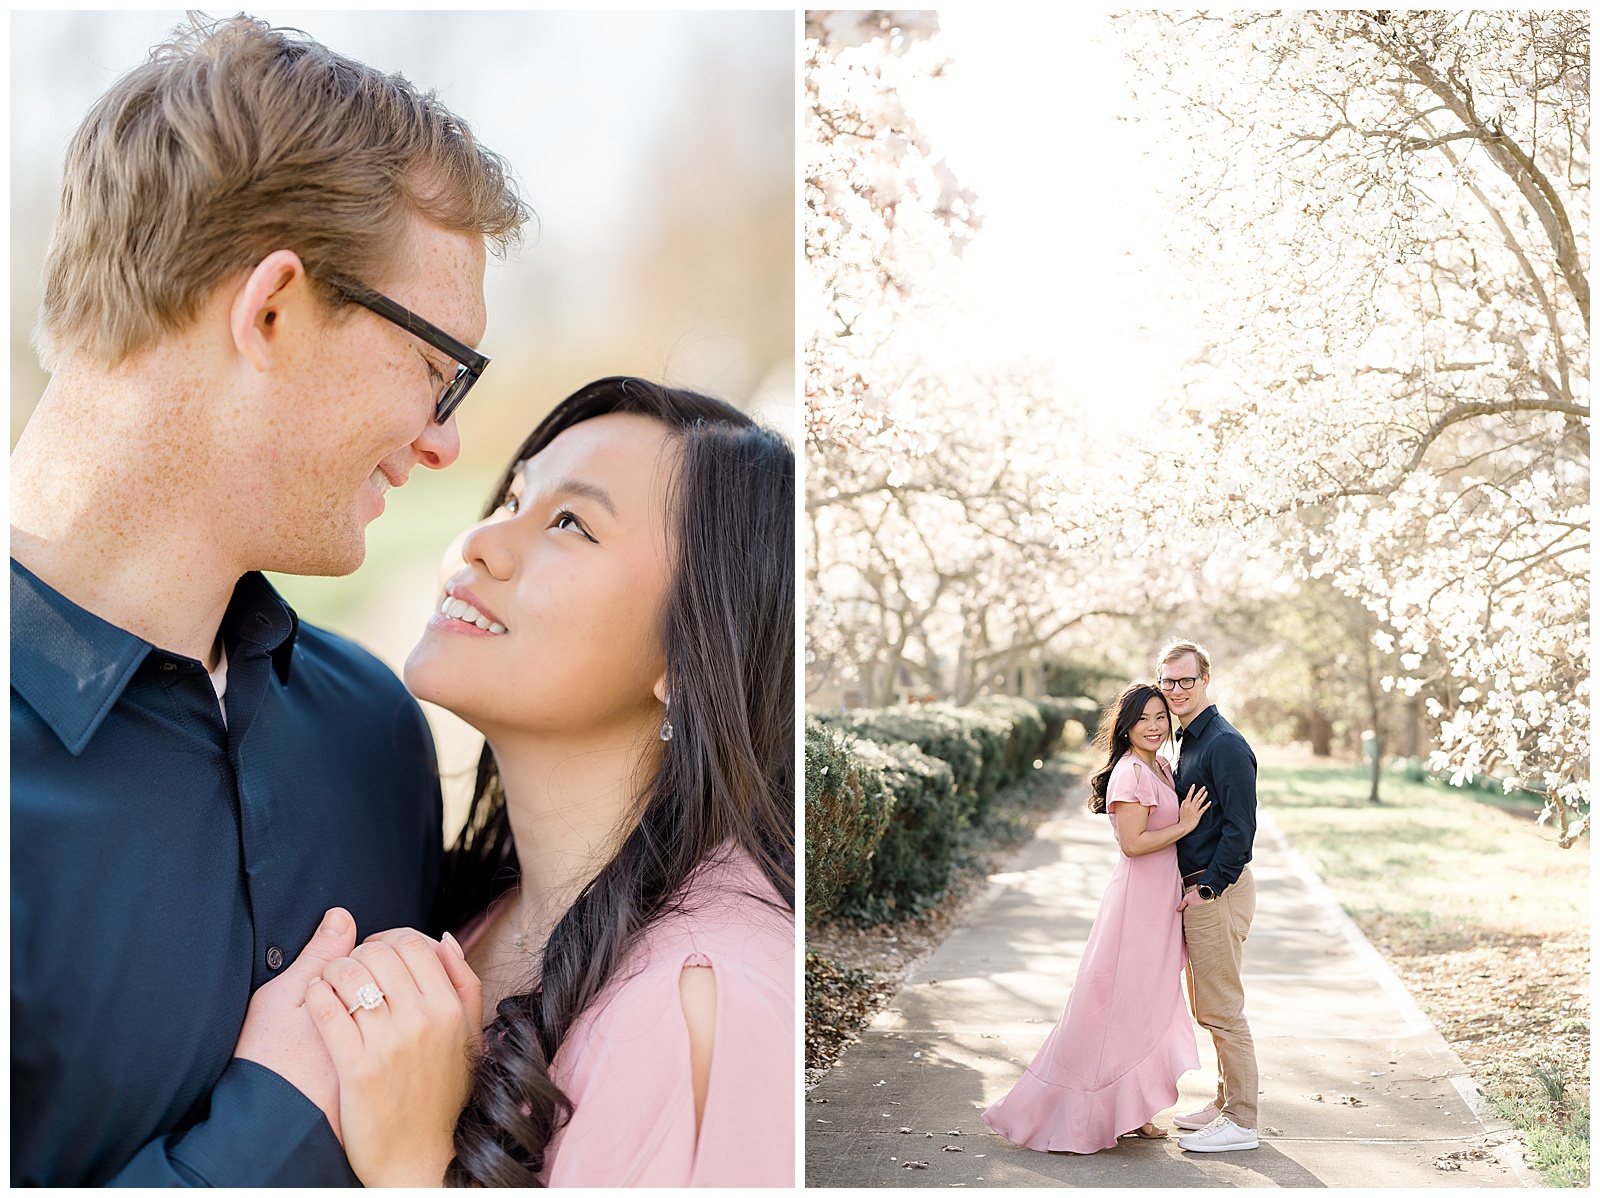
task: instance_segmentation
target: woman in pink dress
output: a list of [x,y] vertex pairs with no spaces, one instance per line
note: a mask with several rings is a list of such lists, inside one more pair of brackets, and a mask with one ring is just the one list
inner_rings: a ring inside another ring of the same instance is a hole
[[325,969],[305,1001],[338,1069],[340,1134],[355,1173],[366,1185],[794,1186],[795,1056],[793,454],[786,441],[723,402],[630,378],[592,383],[558,405],[515,454],[481,521],[465,533],[437,612],[405,666],[407,686],[483,731],[486,743],[464,832],[446,858],[442,889],[439,943],[405,930],[383,933]]
[[1090,810],[1109,814],[1121,854],[1090,933],[1064,1013],[1016,1086],[982,1115],[986,1124],[1009,1141],[1037,1150],[1091,1153],[1114,1146],[1120,1134],[1165,1136],[1152,1117],[1177,1102],[1177,1078],[1200,1065],[1182,985],[1185,952],[1179,904],[1182,893],[1174,843],[1194,828],[1208,804],[1203,787],[1178,802],[1169,765],[1156,751],[1170,738],[1172,723],[1166,699],[1154,684],[1135,683],[1126,688],[1103,720],[1097,744],[1108,752],[1104,764],[1091,779]]

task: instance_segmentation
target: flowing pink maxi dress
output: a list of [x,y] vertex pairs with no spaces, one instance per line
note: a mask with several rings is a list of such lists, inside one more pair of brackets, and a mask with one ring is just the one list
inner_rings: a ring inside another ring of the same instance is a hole
[[[1177,1102],[1177,1078],[1199,1066],[1196,1042],[1183,992],[1182,974],[1186,959],[1179,903],[1182,892],[1174,845],[1136,858],[1121,853],[1089,936],[1065,1011],[1018,1083],[981,1116],[989,1127],[1009,1141],[1032,1149],[1086,1154],[1115,1146],[1119,1135],[1132,1131]],[[1129,752],[1117,763],[1108,782],[1108,815],[1116,802],[1135,801],[1150,807],[1147,828],[1156,831],[1178,823],[1178,801],[1168,765],[1158,757],[1159,772],[1152,771]]]

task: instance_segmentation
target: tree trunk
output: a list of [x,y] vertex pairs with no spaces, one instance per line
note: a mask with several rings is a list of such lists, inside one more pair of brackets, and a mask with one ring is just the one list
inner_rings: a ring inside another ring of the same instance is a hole
[[1307,719],[1308,733],[1314,756],[1321,757],[1331,757],[1332,722],[1313,706]]
[[1372,744],[1373,751],[1371,765],[1371,790],[1368,803],[1377,804],[1381,803],[1379,792],[1384,743],[1382,736],[1375,729]]

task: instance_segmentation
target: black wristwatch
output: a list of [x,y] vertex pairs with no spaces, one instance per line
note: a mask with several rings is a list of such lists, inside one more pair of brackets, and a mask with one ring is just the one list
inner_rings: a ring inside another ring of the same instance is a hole
[[1200,898],[1205,901],[1212,901],[1217,897],[1216,893],[1208,884],[1199,884],[1196,889]]

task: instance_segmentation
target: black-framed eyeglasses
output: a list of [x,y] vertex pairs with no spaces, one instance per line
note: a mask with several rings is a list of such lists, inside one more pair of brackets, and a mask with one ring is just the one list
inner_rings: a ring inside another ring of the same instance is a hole
[[1162,678],[1156,683],[1161,690],[1170,691],[1176,687],[1185,690],[1191,690],[1199,680],[1196,675],[1182,678]]
[[441,425],[446,422],[487,367],[490,359],[467,346],[430,322],[362,283],[341,275],[319,272],[321,278],[347,298],[406,330],[426,344],[444,354],[458,364],[457,371],[437,399],[434,422]]

